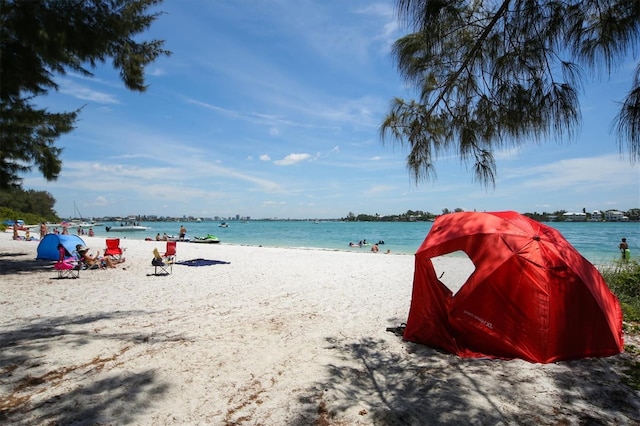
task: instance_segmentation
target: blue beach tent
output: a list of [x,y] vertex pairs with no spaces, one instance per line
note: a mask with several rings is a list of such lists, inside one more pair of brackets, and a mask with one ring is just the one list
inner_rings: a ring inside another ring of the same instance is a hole
[[85,245],[84,241],[78,236],[74,235],[46,234],[40,242],[37,249],[37,260],[58,260],[59,257],[58,244],[62,243],[69,253],[73,253],[76,249],[77,244]]

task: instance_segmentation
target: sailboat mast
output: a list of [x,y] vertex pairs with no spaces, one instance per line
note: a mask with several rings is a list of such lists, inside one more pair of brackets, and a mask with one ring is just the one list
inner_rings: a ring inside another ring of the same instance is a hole
[[82,215],[79,211],[79,210],[76,205],[76,203],[74,200],[74,215],[78,215],[78,217],[82,222],[84,219]]

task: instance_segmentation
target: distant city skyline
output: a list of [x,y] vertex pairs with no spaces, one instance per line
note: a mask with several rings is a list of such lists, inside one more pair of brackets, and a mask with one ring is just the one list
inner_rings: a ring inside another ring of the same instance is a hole
[[631,163],[624,147],[620,149],[610,128],[620,103],[631,87],[637,58],[631,58],[610,76],[585,80],[580,95],[582,126],[573,140],[538,140],[495,153],[497,166],[496,188],[484,188],[474,181],[470,169],[449,152],[436,160],[437,181],[415,183],[406,167],[407,148],[382,143],[378,131],[394,96],[414,100],[416,96],[400,78],[390,52],[393,42],[408,32],[397,21],[394,0],[376,1],[305,0],[282,3],[248,1],[218,2],[193,0],[163,2],[157,10],[165,11],[142,37],[163,39],[173,56],[161,58],[146,70],[148,89],[144,94],[128,92],[109,63],[99,66],[93,79],[73,73],[56,78],[60,90],[34,101],[54,112],[81,109],[75,131],[61,138],[63,169],[57,182],[46,182],[36,171],[24,176],[23,188],[48,191],[57,201],[54,207],[60,217],[72,217],[75,205],[87,217],[146,214],[232,217],[238,212],[251,217],[316,218],[344,217],[350,212],[387,215],[413,209],[437,213],[446,210],[543,212],[619,209],[624,211],[640,206],[640,165]]

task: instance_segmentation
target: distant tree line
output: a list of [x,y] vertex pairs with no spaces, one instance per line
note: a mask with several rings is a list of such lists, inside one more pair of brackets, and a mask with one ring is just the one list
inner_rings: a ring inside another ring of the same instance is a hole
[[386,215],[382,216],[377,213],[373,215],[367,214],[359,214],[357,215],[350,211],[345,218],[342,218],[343,221],[367,221],[390,222],[401,222],[424,221],[432,221],[438,215],[431,213],[418,210],[416,211],[409,210],[405,213],[390,215]]
[[[409,210],[405,213],[388,215],[370,214],[356,214],[349,212],[347,216],[341,219],[344,221],[379,222],[408,222],[433,221],[437,216],[457,212],[463,212],[464,210],[460,208],[456,208],[452,210],[444,208],[440,214],[436,214],[419,210]],[[522,214],[535,220],[543,222],[549,221],[552,216],[556,222],[560,222],[564,221],[564,214],[568,212],[564,209],[559,211],[551,212],[533,213],[527,212]],[[627,211],[621,211],[625,216],[629,217],[630,221],[640,221],[640,208],[633,208]],[[584,208],[582,210],[587,216],[588,221],[592,218],[592,213],[587,213]],[[604,210],[597,219],[604,220]]]
[[[527,216],[536,220],[541,221],[550,221],[549,217],[554,217],[554,221],[561,222],[565,220],[564,214],[569,212],[565,210],[562,210],[551,213],[544,212],[542,213],[533,212],[535,213],[523,213]],[[630,221],[640,221],[640,208],[633,208],[626,211],[621,211],[624,215],[628,217]],[[586,209],[582,208],[582,212],[586,214],[587,221],[593,219],[593,213],[586,212]],[[601,210],[599,215],[596,219],[605,221],[605,212],[609,210]]]

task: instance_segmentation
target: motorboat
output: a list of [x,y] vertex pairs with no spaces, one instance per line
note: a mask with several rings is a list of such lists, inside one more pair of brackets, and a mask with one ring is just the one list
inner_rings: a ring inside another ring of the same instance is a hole
[[225,222],[223,222],[219,224],[218,227],[224,228],[228,228],[229,225]]
[[149,229],[148,227],[142,226],[138,224],[140,223],[134,222],[121,222],[119,226],[106,226],[105,228],[107,232],[122,232],[143,231]]
[[206,234],[208,235],[204,237],[197,237],[197,236],[190,240],[191,243],[196,243],[215,244],[220,242],[220,240],[215,236],[210,234]]

